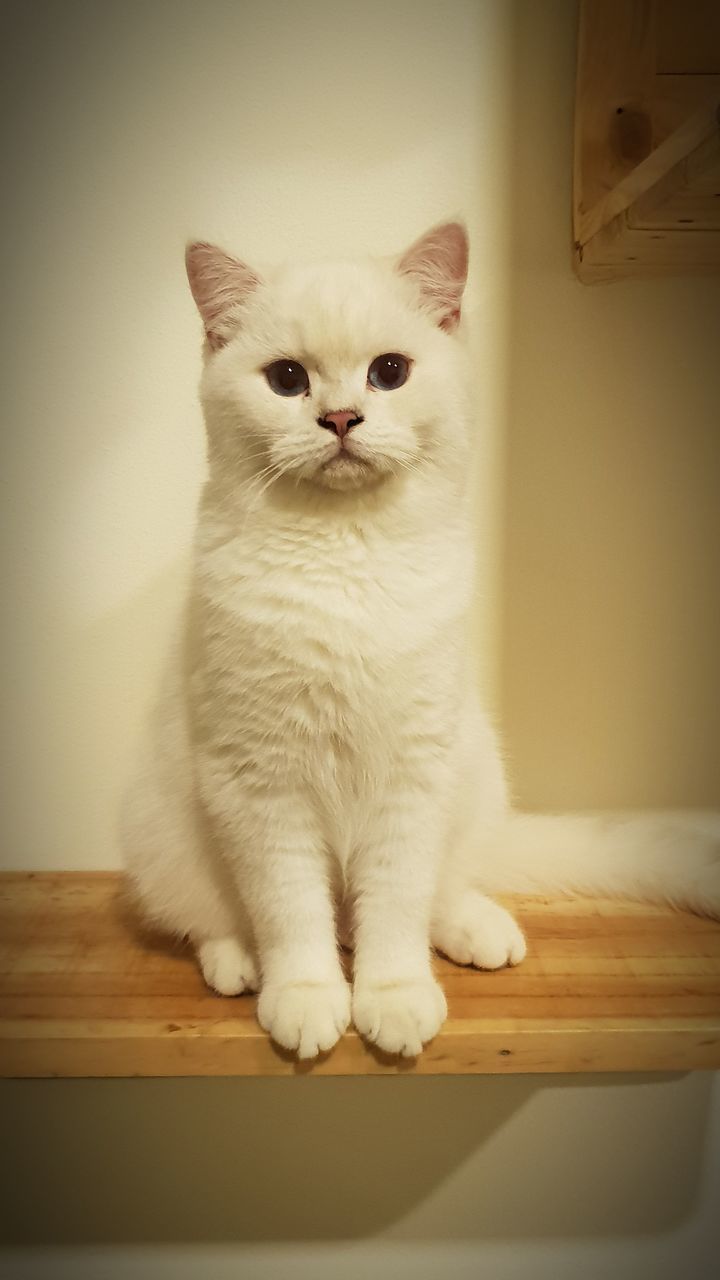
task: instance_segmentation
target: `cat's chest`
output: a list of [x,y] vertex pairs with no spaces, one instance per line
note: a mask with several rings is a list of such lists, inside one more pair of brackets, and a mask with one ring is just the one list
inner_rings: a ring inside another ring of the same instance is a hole
[[453,545],[436,538],[385,546],[379,540],[346,532],[310,537],[302,531],[276,529],[270,538],[221,546],[199,564],[201,593],[204,598],[204,653],[199,685],[204,721],[239,753],[265,757],[270,740],[280,744],[285,769],[293,758],[304,769],[312,758],[313,777],[322,777],[327,795],[341,778],[358,777],[358,762],[370,756],[377,764],[407,735],[433,733],[452,699],[461,617],[466,606],[468,568]]
[[217,627],[226,626],[230,643],[241,644],[246,663],[255,651],[266,649],[284,655],[288,668],[309,666],[311,671],[361,663],[381,666],[427,644],[449,618],[459,615],[466,602],[468,577],[462,546],[455,540],[427,536],[393,542],[352,529],[313,531],[279,528],[265,538],[233,543],[204,558],[201,566],[205,598],[216,608]]

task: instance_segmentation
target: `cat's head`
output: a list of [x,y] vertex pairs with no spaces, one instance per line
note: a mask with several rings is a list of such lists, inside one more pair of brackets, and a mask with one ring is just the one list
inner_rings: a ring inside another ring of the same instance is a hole
[[202,395],[210,441],[211,466],[232,470],[235,461],[268,483],[285,476],[298,483],[338,490],[360,490],[464,449],[464,414],[460,349],[455,336],[467,272],[467,236],[461,224],[451,223],[432,229],[396,261],[371,260],[303,265],[292,263],[262,276],[220,249],[203,242],[190,244],[186,259],[191,289],[204,323],[206,338]]

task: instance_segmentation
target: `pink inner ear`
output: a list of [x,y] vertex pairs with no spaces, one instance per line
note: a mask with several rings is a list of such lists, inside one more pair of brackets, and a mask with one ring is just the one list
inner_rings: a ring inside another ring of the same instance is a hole
[[221,249],[206,242],[195,242],[188,245],[186,252],[186,268],[191,291],[203,321],[209,345],[214,351],[225,345],[231,336],[234,327],[233,314],[252,290],[259,285],[260,279],[250,268]]
[[412,278],[419,288],[422,298],[432,311],[440,328],[450,332],[456,328],[460,318],[462,297],[466,282],[468,267],[468,243],[467,232],[462,224],[454,222],[435,227],[413,244],[400,260],[397,267],[399,272]]

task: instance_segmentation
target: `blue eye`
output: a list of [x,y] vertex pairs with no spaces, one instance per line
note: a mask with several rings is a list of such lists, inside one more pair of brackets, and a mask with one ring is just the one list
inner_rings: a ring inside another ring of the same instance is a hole
[[287,359],[279,359],[265,368],[264,372],[269,385],[276,394],[287,397],[305,394],[309,389],[309,379],[306,370],[300,363]]
[[406,382],[410,372],[410,363],[407,358],[397,353],[387,353],[379,356],[373,360],[368,369],[368,381],[375,389],[384,390],[390,390],[398,388]]

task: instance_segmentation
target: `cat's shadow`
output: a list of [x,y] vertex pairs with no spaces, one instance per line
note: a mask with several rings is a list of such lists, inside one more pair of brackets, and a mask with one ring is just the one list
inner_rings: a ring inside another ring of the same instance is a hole
[[4,1198],[8,1244],[243,1242],[359,1239],[379,1235],[393,1239],[479,1239],[619,1234],[670,1229],[690,1213],[697,1192],[712,1081],[702,1076],[636,1078],[606,1077],[433,1077],[3,1081],[4,1147],[13,1182]]

